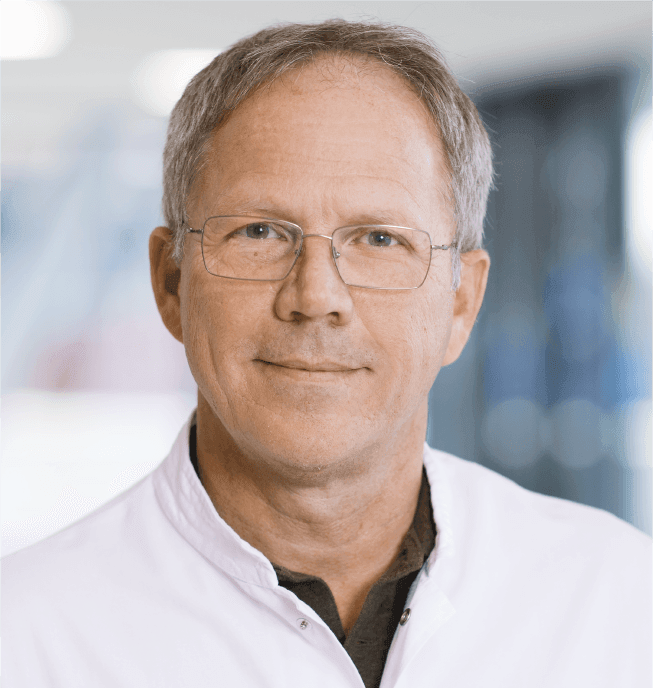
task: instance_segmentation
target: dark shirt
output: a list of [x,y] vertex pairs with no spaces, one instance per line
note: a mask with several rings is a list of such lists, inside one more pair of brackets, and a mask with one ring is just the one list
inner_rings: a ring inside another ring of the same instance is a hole
[[[434,547],[436,531],[431,506],[429,483],[423,468],[421,488],[413,521],[401,545],[397,558],[373,586],[368,593],[359,616],[349,634],[345,635],[333,595],[327,584],[318,577],[291,571],[280,566],[273,564],[280,585],[289,590],[311,607],[324,621],[343,645],[360,673],[366,688],[377,688],[380,684],[389,648],[403,612],[409,590],[425,561]],[[199,477],[196,449],[196,428],[194,424],[191,428],[189,447],[191,460]]]

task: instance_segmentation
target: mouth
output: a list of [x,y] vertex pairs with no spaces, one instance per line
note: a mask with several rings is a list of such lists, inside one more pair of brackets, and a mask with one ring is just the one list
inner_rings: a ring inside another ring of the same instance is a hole
[[284,369],[291,371],[301,371],[311,373],[352,373],[363,369],[363,367],[352,367],[351,365],[338,362],[325,360],[323,361],[306,361],[290,359],[289,360],[269,361],[261,359],[255,359],[256,362],[269,366]]

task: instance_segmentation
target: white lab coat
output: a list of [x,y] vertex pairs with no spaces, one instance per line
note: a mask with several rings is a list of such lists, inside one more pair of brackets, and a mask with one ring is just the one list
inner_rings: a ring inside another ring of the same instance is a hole
[[[3,559],[3,688],[348,688],[363,688],[362,679],[342,646],[317,613],[279,584],[269,560],[237,535],[218,515],[189,462],[187,423],[165,462],[144,480],[93,514],[52,537]],[[424,457],[438,534],[436,545],[412,589],[406,606],[412,610],[407,624],[399,626],[388,655],[381,688],[568,688],[649,688],[651,684],[651,541],[632,527],[602,511],[531,493],[483,467],[426,447]]]

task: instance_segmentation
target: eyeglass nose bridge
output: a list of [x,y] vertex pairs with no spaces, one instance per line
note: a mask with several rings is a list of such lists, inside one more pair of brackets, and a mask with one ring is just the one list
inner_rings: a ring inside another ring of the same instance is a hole
[[[321,237],[333,242],[333,237],[328,235],[312,234],[301,234],[301,242],[299,248],[295,252],[296,257],[300,257],[299,256],[303,248],[303,239],[310,237]],[[332,254],[335,261],[341,254],[337,251],[332,242]]]

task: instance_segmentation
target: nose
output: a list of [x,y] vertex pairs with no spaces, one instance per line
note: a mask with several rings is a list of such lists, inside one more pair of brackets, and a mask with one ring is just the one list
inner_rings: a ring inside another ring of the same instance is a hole
[[[342,325],[350,322],[353,315],[353,304],[349,290],[337,271],[331,251],[331,237],[326,235],[308,234],[303,236],[302,248],[297,261],[290,274],[281,284],[275,303],[277,317],[287,321],[297,321],[323,319],[328,320],[330,324]],[[317,238],[326,239],[329,243],[317,241]]]

